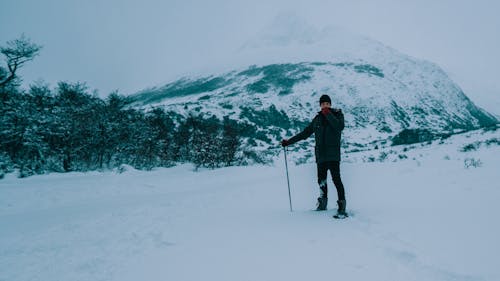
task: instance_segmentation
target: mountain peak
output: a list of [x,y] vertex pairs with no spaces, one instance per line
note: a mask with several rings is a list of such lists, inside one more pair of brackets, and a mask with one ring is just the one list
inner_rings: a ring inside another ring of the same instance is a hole
[[307,22],[302,18],[293,13],[282,13],[275,17],[273,21],[269,24],[255,36],[244,45],[245,48],[283,47],[293,45],[310,45],[322,40],[323,36],[321,31]]
[[236,54],[236,58],[248,58],[254,61],[247,65],[312,61],[345,61],[362,60],[377,64],[383,63],[397,51],[384,45],[376,40],[351,32],[337,26],[330,25],[322,27],[318,27],[308,22],[303,18],[293,13],[283,13],[278,15],[266,26],[259,32],[243,44]]
[[405,55],[374,40],[333,27],[318,29],[292,14],[279,15],[264,31],[242,47],[240,56],[247,59],[250,66],[235,68],[222,74],[177,80],[164,86],[146,90],[135,95],[136,105],[143,107],[161,106],[183,116],[196,112],[234,119],[252,125],[258,133],[268,135],[259,139],[271,146],[279,139],[298,132],[313,118],[318,109],[318,99],[321,94],[329,94],[335,106],[343,109],[346,118],[345,149],[391,144],[395,138],[404,139],[417,135],[417,139],[433,137],[473,129],[498,123],[496,118],[473,104],[454,81],[437,65]]

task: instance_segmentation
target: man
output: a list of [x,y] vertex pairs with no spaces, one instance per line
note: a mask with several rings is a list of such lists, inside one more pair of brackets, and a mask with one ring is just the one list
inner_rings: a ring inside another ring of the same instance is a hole
[[319,196],[316,211],[322,211],[327,209],[328,198],[327,177],[328,170],[330,170],[333,180],[337,190],[338,200],[338,209],[337,213],[334,217],[339,218],[343,218],[347,217],[345,195],[344,187],[341,180],[340,173],[340,154],[341,132],[344,128],[344,117],[341,110],[331,108],[331,98],[327,95],[322,95],[319,102],[321,109],[308,126],[301,132],[289,139],[283,139],[281,143],[284,147],[306,139],[315,133],[315,154],[317,166],[317,172],[318,182],[320,189],[320,198]]

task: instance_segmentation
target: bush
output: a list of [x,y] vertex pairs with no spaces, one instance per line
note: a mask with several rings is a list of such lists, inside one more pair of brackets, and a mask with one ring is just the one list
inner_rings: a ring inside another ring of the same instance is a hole
[[389,154],[386,152],[384,151],[380,153],[378,161],[379,160],[381,162],[385,161],[387,158]]
[[467,152],[474,151],[478,149],[480,145],[480,142],[474,142],[476,143],[471,143],[463,146],[460,150],[462,152]]
[[486,140],[485,143],[487,146],[494,145],[500,145],[500,139],[498,138],[491,138],[493,139]]
[[489,147],[489,146],[494,145],[500,145],[500,139],[496,138],[492,138],[485,141],[477,141],[463,146],[460,150],[462,152],[466,152],[475,151],[477,150],[484,144]]
[[480,159],[470,158],[466,158],[464,161],[464,165],[466,169],[471,168],[469,167],[477,168],[482,166],[482,161]]
[[395,136],[393,137],[392,141],[392,145],[410,144],[430,141],[434,138],[433,134],[428,130],[424,129],[404,129],[399,133]]

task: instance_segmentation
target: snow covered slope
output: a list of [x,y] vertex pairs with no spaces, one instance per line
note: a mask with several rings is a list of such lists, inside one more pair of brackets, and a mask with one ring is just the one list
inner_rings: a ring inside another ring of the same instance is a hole
[[480,130],[450,137],[439,144],[392,147],[398,154],[389,153],[383,160],[368,161],[373,151],[352,153],[348,161],[341,164],[351,218],[341,221],[331,219],[334,210],[323,212],[311,212],[318,194],[314,164],[289,167],[294,212],[289,212],[285,172],[283,158],[273,166],[236,167],[194,172],[189,165],[147,172],[129,170],[121,174],[106,172],[53,174],[19,179],[10,174],[0,182],[0,280],[18,281],[27,280],[270,280],[477,280],[492,281],[500,279],[498,263],[500,228],[498,221],[500,190],[497,171],[500,164],[500,130],[486,131]]
[[189,77],[160,86],[144,90],[134,95],[135,106],[147,108],[160,106],[185,116],[191,113],[203,113],[221,118],[225,116],[250,123],[269,135],[267,144],[273,143],[282,137],[289,136],[301,130],[314,116],[319,108],[318,101],[321,94],[329,94],[332,98],[334,107],[342,108],[345,113],[347,126],[344,147],[349,150],[361,147],[390,144],[393,137],[406,129],[419,129],[433,135],[438,135],[473,129],[498,123],[497,118],[475,106],[443,70],[433,63],[407,56],[374,40],[333,28],[318,30],[295,18],[285,15],[260,34],[247,42],[235,59],[234,65],[247,65],[218,74],[199,77]]

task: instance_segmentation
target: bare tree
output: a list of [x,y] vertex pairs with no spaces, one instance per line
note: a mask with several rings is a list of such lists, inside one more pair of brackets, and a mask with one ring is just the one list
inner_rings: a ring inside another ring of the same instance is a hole
[[42,47],[41,46],[31,42],[29,38],[28,38],[23,34],[20,38],[9,41],[8,40],[5,47],[0,47],[0,51],[5,57],[7,69],[0,66],[0,87],[6,86],[11,81],[16,78],[16,71],[25,63],[34,59],[39,53]]

